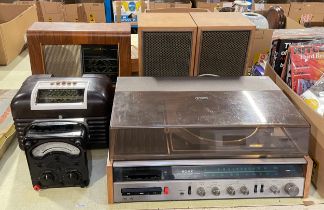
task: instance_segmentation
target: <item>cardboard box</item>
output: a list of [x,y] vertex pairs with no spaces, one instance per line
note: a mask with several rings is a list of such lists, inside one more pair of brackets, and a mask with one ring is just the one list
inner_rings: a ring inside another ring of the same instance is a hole
[[104,0],[79,0],[80,3],[104,3]]
[[324,27],[324,21],[320,22],[313,22],[305,23],[305,27],[308,27],[306,28],[311,27]]
[[288,4],[269,4],[257,3],[252,5],[252,10],[255,11],[264,11],[269,10],[270,7],[275,6],[279,6],[283,9],[286,16],[288,16],[290,9],[290,7],[291,5],[287,3]]
[[104,3],[83,3],[82,6],[78,7],[78,14],[80,22],[101,23],[105,23],[106,22],[105,9]]
[[[65,1],[59,0],[51,0],[49,1],[41,1],[37,2],[38,18],[40,22],[91,22],[104,23],[106,22],[105,11],[103,0],[84,0],[79,2],[87,2],[80,4],[64,4]],[[92,3],[94,2],[102,2],[100,3]]]
[[162,3],[148,2],[147,7],[149,9],[159,9],[170,8],[171,6],[171,4],[167,3]]
[[16,0],[1,0],[0,4],[1,3],[12,3]]
[[14,2],[15,4],[20,5],[33,5],[37,3],[37,0],[28,0],[30,1],[26,0],[18,0]]
[[271,66],[267,64],[265,75],[270,77],[283,91],[290,99],[300,111],[308,122],[310,123],[311,127],[311,135],[309,153],[310,157],[312,158],[314,162],[312,178],[313,183],[317,189],[317,191],[320,195],[324,197],[324,125],[324,117],[320,115],[306,104],[302,98],[298,95],[281,79],[279,75],[277,75]]
[[15,3],[15,4],[20,5],[36,5],[37,14],[38,18],[39,19],[37,20],[42,22],[43,21],[43,17],[40,5],[37,3],[41,0],[16,0]]
[[221,4],[222,3],[212,3],[202,2],[198,1],[197,3],[196,1],[196,8],[207,9],[212,12],[215,12],[213,11],[217,10],[222,7]]
[[193,0],[193,7],[197,8],[206,9],[207,9],[212,12],[216,12],[220,10],[221,8],[226,7],[231,7],[233,6],[233,2],[225,1],[219,1],[219,2],[211,0],[210,2],[205,1],[201,0],[196,0],[198,1]]
[[192,8],[192,3],[170,3],[170,8]]
[[[252,67],[256,62],[258,62],[260,55],[267,55],[271,47],[272,41],[273,29],[257,29],[255,33],[255,36],[254,41],[252,47],[251,56],[248,67]],[[291,18],[287,17],[287,22],[286,29],[299,29],[304,28],[304,27],[293,20]]]
[[52,0],[51,2],[43,1],[37,2],[38,10],[39,21],[46,22],[64,22],[64,7],[61,1],[59,0],[56,1]]
[[0,133],[0,159],[1,159],[3,155],[4,155],[9,146],[15,139],[16,135],[16,131],[14,125],[12,125],[8,130],[6,133]]
[[302,15],[307,14],[312,14],[312,22],[323,22],[324,20],[324,3],[316,2],[306,2],[302,3],[298,2],[292,2],[291,5],[289,15],[289,17],[298,22],[300,21]]
[[190,3],[184,3],[178,2],[174,3],[166,2],[165,3],[159,2],[155,2],[149,1],[147,4],[147,9],[157,9],[174,8],[191,8],[192,6],[192,4]]
[[79,22],[78,10],[78,6],[79,7],[83,6],[80,4],[65,4],[63,5],[64,11],[63,10],[64,14],[64,21],[67,22]]
[[24,38],[27,30],[33,23],[37,21],[37,17],[36,6],[21,5],[7,4],[0,4],[0,65],[7,65],[18,56],[24,47],[26,43]]

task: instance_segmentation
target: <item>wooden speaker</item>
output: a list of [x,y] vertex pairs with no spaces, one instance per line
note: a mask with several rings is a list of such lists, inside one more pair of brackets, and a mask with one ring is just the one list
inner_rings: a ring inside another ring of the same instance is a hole
[[247,74],[247,65],[250,54],[252,41],[254,36],[255,26],[249,19],[245,17],[240,13],[190,13],[190,14],[197,25],[197,43],[195,61],[195,68],[194,73],[195,75],[210,74],[221,76],[241,76]]
[[197,27],[195,23],[192,19],[189,13],[143,13],[138,16],[139,54],[139,76],[152,76],[156,77],[171,76],[193,76],[196,39]]

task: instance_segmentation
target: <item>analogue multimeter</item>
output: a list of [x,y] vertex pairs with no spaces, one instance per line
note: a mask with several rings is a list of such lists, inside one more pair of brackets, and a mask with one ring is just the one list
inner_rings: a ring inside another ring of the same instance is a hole
[[30,126],[26,128],[25,137],[23,143],[31,177],[33,186],[35,190],[57,187],[68,187],[79,186],[84,187],[89,184],[89,167],[88,163],[89,159],[87,153],[86,146],[88,139],[88,129],[83,119],[71,119],[69,120],[64,120],[46,121],[42,120],[33,122]]

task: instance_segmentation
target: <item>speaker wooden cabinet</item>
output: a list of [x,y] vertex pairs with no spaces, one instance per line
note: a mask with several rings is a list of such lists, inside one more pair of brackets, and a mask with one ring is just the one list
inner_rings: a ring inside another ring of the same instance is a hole
[[141,13],[138,18],[139,50],[139,76],[193,76],[196,39],[197,27],[195,23],[192,19],[189,13]]
[[36,22],[27,30],[27,37],[30,59],[32,74],[45,74],[44,53],[44,45],[87,45],[91,44],[96,45],[118,45],[119,69],[119,76],[132,76],[131,63],[131,28],[129,24],[125,23],[112,23],[108,24],[104,23],[69,23],[65,22],[60,23],[48,22]]
[[204,74],[211,74],[221,76],[241,76],[247,74],[248,62],[251,52],[251,46],[256,27],[249,19],[245,17],[240,13],[226,13],[197,12],[193,13],[145,13],[140,15],[138,23],[139,27],[139,76],[196,76]]
[[197,41],[195,61],[195,68],[194,75],[211,74],[221,76],[241,76],[247,73],[248,62],[251,50],[251,44],[254,36],[255,26],[245,17],[240,13],[190,13],[197,26]]

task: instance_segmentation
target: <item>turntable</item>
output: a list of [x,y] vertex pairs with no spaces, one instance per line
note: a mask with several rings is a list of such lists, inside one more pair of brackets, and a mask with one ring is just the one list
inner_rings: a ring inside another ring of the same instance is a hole
[[310,132],[310,126],[280,89],[267,77],[212,78],[208,77],[194,78],[154,78],[148,77],[136,78],[118,77],[110,126],[110,149],[108,171],[109,202],[121,202],[167,200],[225,199],[230,198],[293,197],[307,196],[312,161],[307,157]]

